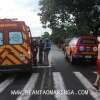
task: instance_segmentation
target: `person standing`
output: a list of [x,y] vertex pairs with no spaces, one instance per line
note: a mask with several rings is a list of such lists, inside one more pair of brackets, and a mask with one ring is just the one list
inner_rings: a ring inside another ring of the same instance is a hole
[[96,70],[97,68],[97,77],[93,85],[97,90],[100,90],[100,36],[98,39],[99,44],[98,42],[98,52],[96,64],[97,66]]
[[36,67],[37,63],[37,58],[38,48],[38,44],[36,40],[33,40],[32,43],[32,47],[33,59],[33,63]]
[[42,64],[43,62],[43,55],[44,45],[43,40],[40,40],[39,43],[39,64]]
[[51,41],[48,39],[46,39],[44,45],[44,63],[47,67],[49,64],[48,56],[51,49]]

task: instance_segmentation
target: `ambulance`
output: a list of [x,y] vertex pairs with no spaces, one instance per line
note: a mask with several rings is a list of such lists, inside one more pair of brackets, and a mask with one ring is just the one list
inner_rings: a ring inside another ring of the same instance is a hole
[[16,70],[14,71],[25,70],[31,70],[32,68],[32,57],[31,40],[31,32],[29,30],[29,26],[28,28],[24,21],[20,21],[12,19],[0,19],[0,71],[12,71]]

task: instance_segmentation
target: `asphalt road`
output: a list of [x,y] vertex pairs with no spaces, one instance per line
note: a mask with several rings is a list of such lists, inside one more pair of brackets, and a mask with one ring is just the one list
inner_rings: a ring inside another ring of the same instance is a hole
[[96,76],[95,64],[86,62],[87,63],[82,63],[78,65],[72,65],[66,60],[62,51],[55,46],[53,46],[51,51],[50,54],[49,61],[50,59],[50,65],[48,66],[37,66],[37,68],[34,68],[32,73],[24,73],[0,74],[0,100],[100,100],[100,92],[96,91],[95,90],[92,85],[95,80]]

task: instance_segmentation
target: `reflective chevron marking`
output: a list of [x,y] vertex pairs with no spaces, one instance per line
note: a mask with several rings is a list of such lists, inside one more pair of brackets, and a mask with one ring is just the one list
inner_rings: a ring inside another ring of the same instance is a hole
[[[21,51],[22,50],[25,56],[26,59],[29,60],[29,56],[28,56],[28,53],[27,53],[28,49],[25,46],[21,46],[22,45],[16,47],[16,46],[10,46],[10,45],[8,45],[6,46],[7,49],[2,49],[2,50],[0,50],[0,58],[1,60],[0,60],[0,64],[3,64],[4,65],[5,64],[6,65],[6,62],[5,63],[4,62],[6,59],[13,63],[12,64],[19,64],[22,63],[23,64],[24,62],[23,62],[20,60],[19,55]],[[11,61],[13,59],[13,61]],[[11,63],[10,64],[11,64]]]
[[[37,73],[33,73],[30,78],[26,85],[25,86],[23,90],[23,91],[28,90],[32,91],[34,88],[38,78],[39,74]],[[16,99],[19,100],[28,100],[29,99],[31,95],[21,95]]]
[[15,49],[17,50],[15,51],[20,51],[18,52],[23,51],[24,55],[28,58],[28,53],[26,52],[29,52],[23,49],[25,48],[21,47],[23,46],[17,45],[12,47]]
[[89,91],[91,96],[96,100],[100,100],[100,93],[99,93],[95,91],[92,91],[96,89],[92,86],[92,85],[88,80],[88,79],[83,76],[85,75],[83,75],[79,72],[73,72],[75,76],[79,79],[83,86],[86,87]]
[[0,84],[0,93],[1,93],[11,84],[14,80],[14,78],[9,78],[7,79]]
[[[54,87],[56,90],[65,90],[66,89],[65,86],[63,79],[60,73],[58,72],[55,73],[54,71],[53,75]],[[69,100],[69,98],[65,95],[59,95],[55,94],[55,98],[58,100]]]

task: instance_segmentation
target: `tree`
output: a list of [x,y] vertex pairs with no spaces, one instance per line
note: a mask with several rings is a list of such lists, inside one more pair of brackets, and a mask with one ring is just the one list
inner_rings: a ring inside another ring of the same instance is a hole
[[[76,33],[79,34],[89,34],[91,30],[94,31],[95,31],[96,28],[94,27],[97,27],[100,23],[97,22],[100,21],[100,16],[99,18],[100,13],[99,13],[100,11],[98,11],[99,7],[98,9],[97,5],[100,5],[100,1],[98,0],[40,0],[40,5],[41,9],[40,10],[40,15],[39,13],[41,20],[41,21],[43,25],[43,26],[48,27],[52,29],[53,34],[54,34],[58,35],[55,37],[59,37],[60,35],[58,34],[61,34],[61,38],[62,38],[66,35],[63,33],[67,33],[66,28],[73,27],[73,25],[76,27],[77,31]],[[67,27],[66,26],[67,24]]]
[[50,36],[48,32],[44,32],[42,36],[42,38],[50,38]]

